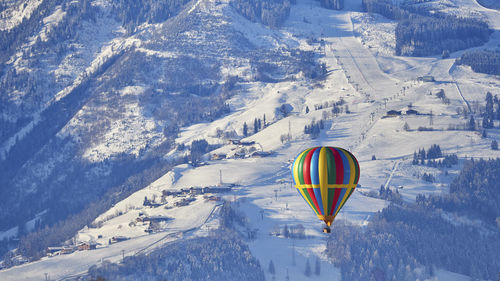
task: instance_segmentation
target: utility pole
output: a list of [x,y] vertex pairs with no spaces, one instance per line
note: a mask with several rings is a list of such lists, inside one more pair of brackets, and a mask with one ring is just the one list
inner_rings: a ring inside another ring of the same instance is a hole
[[276,189],[274,190],[275,194],[275,199],[277,202],[277,194],[278,190]]
[[125,250],[121,250],[122,254],[122,264],[124,261],[124,256]]
[[222,170],[219,170],[220,174],[219,172],[220,177],[219,182],[219,186],[222,186]]
[[291,120],[289,120],[289,124],[288,128],[289,126],[288,131],[288,141],[291,141],[292,136],[291,133]]
[[45,277],[45,281],[48,281],[48,273],[44,273]]

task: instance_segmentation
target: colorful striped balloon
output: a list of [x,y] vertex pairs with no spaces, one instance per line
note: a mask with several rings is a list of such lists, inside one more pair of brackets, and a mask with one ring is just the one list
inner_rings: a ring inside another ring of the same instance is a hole
[[293,166],[293,177],[297,190],[314,211],[320,220],[323,220],[329,227],[338,213],[352,193],[357,185],[360,174],[359,164],[355,157],[347,150],[337,147],[316,147],[307,149],[298,155],[295,160]]

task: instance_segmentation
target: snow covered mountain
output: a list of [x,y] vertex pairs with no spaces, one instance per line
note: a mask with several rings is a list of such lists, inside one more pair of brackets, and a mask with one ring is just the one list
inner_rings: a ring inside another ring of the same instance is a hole
[[[380,188],[396,190],[402,202],[413,203],[418,194],[445,194],[467,158],[500,157],[500,151],[491,149],[492,141],[500,140],[499,123],[493,119],[493,129],[482,125],[486,93],[500,94],[498,76],[475,73],[468,67],[454,63],[464,53],[464,49],[445,56],[406,57],[395,55],[397,21],[362,11],[362,1],[345,1],[344,10],[324,9],[329,1],[304,0],[274,2],[213,0],[147,2],[137,7],[133,1],[43,1],[8,1],[0,6],[1,51],[0,156],[0,237],[3,251],[17,246],[11,238],[36,231],[21,242],[19,252],[39,258],[47,246],[60,246],[63,241],[97,243],[98,249],[48,257],[0,271],[1,280],[40,279],[45,272],[53,279],[69,279],[86,274],[90,267],[143,254],[208,235],[224,222],[224,199],[244,219],[232,229],[240,233],[268,279],[308,280],[303,266],[318,260],[322,275],[339,281],[343,272],[331,264],[319,222],[291,185],[290,163],[304,148],[317,145],[342,146],[355,154],[361,165],[360,185],[337,218],[339,225],[367,226],[375,213],[388,206],[392,198],[380,196]],[[487,22],[492,32],[487,43],[472,49],[494,49],[499,45],[500,12],[482,6],[473,0],[423,1],[440,13],[478,18]],[[445,168],[429,165],[413,165],[413,153],[439,144],[443,154],[458,156],[458,163]],[[433,274],[422,273],[422,269],[413,265],[407,279],[424,276],[438,280],[466,280],[477,273],[459,274],[448,268],[437,268]],[[285,226],[308,239],[284,237]],[[483,223],[461,217],[462,223],[475,226]],[[207,193],[189,187],[210,187]],[[304,129],[309,126],[319,128],[313,133]],[[275,274],[267,268],[273,260]]]

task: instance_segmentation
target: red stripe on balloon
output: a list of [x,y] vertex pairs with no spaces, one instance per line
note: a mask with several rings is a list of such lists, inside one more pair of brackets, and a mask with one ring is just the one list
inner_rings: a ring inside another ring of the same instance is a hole
[[341,188],[335,188],[334,194],[334,198],[332,204],[332,206],[331,206],[329,215],[332,216],[336,205],[338,200],[339,200],[339,197],[342,190]]
[[311,163],[311,159],[314,152],[317,148],[318,147],[311,149],[307,154],[303,163],[303,173],[304,183],[307,184],[311,184],[311,176],[310,171]]
[[344,171],[343,162],[341,157],[338,151],[334,148],[330,147],[331,150],[333,154],[335,162],[336,174],[336,184],[343,184],[344,178]]

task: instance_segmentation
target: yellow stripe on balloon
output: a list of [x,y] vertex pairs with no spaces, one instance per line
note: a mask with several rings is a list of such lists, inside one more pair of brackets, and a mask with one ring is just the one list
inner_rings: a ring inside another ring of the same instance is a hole
[[293,174],[295,181],[295,182],[297,185],[300,184],[300,181],[298,173],[299,173],[298,170],[300,160],[306,151],[308,151],[307,149],[300,153],[299,156],[296,158],[293,169]]
[[323,208],[323,214],[327,214],[328,210],[328,177],[327,156],[327,149],[326,147],[322,147],[319,154],[318,168],[320,187],[321,197]]
[[350,186],[346,191],[343,197],[338,209],[336,211],[334,215],[334,217],[336,217],[339,211],[342,209],[343,205],[347,199],[352,188]]

